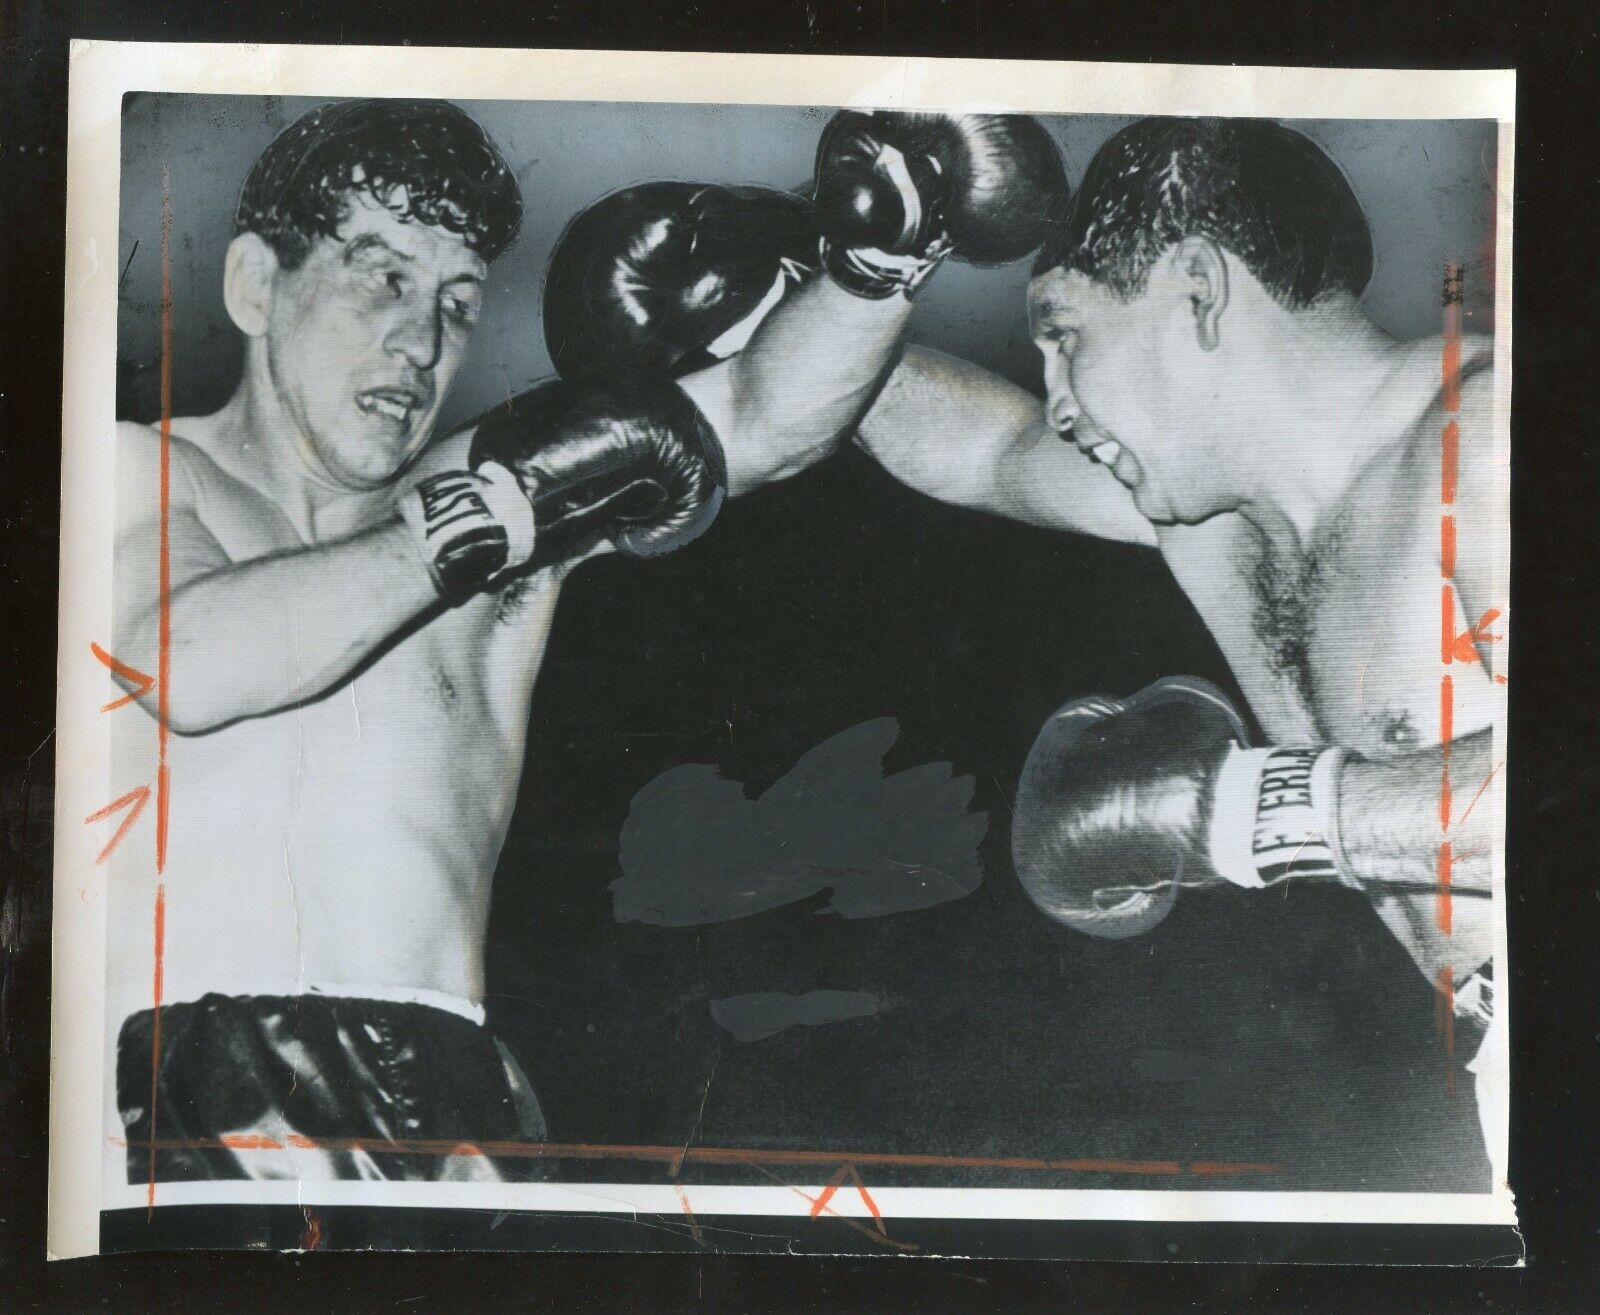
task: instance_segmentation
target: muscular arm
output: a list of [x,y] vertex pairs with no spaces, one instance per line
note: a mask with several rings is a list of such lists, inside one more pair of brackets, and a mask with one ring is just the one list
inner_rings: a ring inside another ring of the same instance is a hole
[[[202,733],[236,720],[277,710],[322,692],[349,673],[438,598],[408,529],[397,518],[338,541],[234,562],[205,524],[193,467],[207,458],[175,439],[170,484],[169,539],[171,591],[167,723],[180,734]],[[160,620],[159,596],[158,441],[149,431],[129,426],[120,434],[118,507],[128,516],[116,539],[116,655],[149,674],[157,672]],[[140,699],[151,715],[158,715],[158,690]]]
[[734,496],[795,474],[829,454],[868,403],[899,342],[912,305],[903,295],[874,301],[850,295],[826,278],[818,278],[792,292],[763,322],[748,346],[734,357],[679,381],[719,434],[728,461],[730,494]]
[[[1485,729],[1435,747],[1385,761],[1350,759],[1343,766],[1340,791],[1340,836],[1351,868],[1365,881],[1437,882],[1439,844],[1444,835],[1440,822],[1441,783],[1447,766],[1452,782],[1469,783],[1474,790],[1489,777],[1493,765],[1491,731]],[[1477,806],[1460,819],[1473,797],[1469,794],[1453,803],[1451,883],[1464,890],[1486,891],[1490,884],[1491,809]]]
[[1040,399],[973,364],[926,348],[910,347],[857,429],[855,441],[899,481],[939,500],[1039,526],[1155,547],[1154,527],[1137,511],[1128,492],[1111,474],[1049,428]]

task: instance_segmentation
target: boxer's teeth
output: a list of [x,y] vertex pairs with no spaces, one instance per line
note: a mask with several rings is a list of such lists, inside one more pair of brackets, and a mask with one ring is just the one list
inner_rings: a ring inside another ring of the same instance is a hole
[[404,424],[407,420],[411,409],[396,399],[383,395],[368,393],[358,396],[357,401],[360,409],[369,414],[381,414]]
[[1096,462],[1108,466],[1114,465],[1121,452],[1120,444],[1115,441],[1109,440],[1090,447],[1090,455]]

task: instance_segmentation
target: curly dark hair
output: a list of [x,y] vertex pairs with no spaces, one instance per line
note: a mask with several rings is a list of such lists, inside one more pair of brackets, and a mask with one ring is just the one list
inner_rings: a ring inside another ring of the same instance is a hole
[[307,113],[279,134],[258,159],[243,187],[235,219],[235,233],[257,233],[273,247],[283,268],[296,269],[305,259],[316,236],[334,237],[346,216],[350,192],[362,190],[386,206],[397,189],[405,190],[404,205],[395,209],[401,217],[463,235],[469,248],[491,262],[516,238],[523,212],[518,184],[496,146],[477,123],[451,103],[432,100],[369,99],[334,102]]
[[1036,263],[1036,274],[1060,266],[1083,273],[1127,300],[1142,293],[1152,266],[1163,251],[1189,236],[1207,236],[1235,255],[1275,299],[1291,309],[1303,308],[1339,291],[1359,297],[1373,273],[1373,247],[1368,223],[1351,186],[1334,162],[1305,135],[1274,121],[1257,119],[1146,118],[1122,128],[1101,146]]

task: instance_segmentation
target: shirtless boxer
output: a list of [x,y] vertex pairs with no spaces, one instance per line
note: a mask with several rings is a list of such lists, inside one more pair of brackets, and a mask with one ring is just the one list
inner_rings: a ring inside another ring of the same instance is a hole
[[[1003,121],[922,116],[917,150],[894,145],[895,123],[844,115],[825,135],[818,157],[819,278],[787,302],[740,357],[672,385],[595,381],[543,385],[430,446],[432,422],[468,348],[490,262],[516,234],[521,202],[506,164],[467,116],[441,103],[378,101],[327,106],[294,124],[262,155],[245,186],[224,275],[226,309],[248,341],[238,389],[217,414],[173,420],[170,448],[170,675],[161,690],[127,686],[168,728],[173,800],[162,875],[119,849],[111,923],[125,932],[110,968],[110,1005],[121,1025],[114,1065],[131,1178],[528,1177],[533,1164],[446,1152],[463,1142],[542,1139],[544,1122],[527,1077],[483,1026],[484,940],[492,877],[518,788],[531,695],[565,572],[595,551],[667,552],[706,528],[721,498],[794,473],[825,453],[864,405],[910,309],[906,293],[967,236],[986,260],[990,234],[1016,259],[1039,245],[1018,241],[1017,154]],[[159,505],[162,442],[154,429],[123,424],[117,435],[116,655],[140,671],[156,671],[161,643]],[[140,937],[165,886],[162,1008],[149,1009],[152,961]],[[139,718],[119,726],[119,762],[148,763],[155,727]],[[1051,152],[1040,185],[1025,188],[1039,210],[1060,166]]]
[[[1367,220],[1343,175],[1305,136],[1270,122],[1146,119],[1117,132],[1098,152],[1037,265],[1028,300],[1032,333],[1045,359],[1046,404],[968,363],[910,348],[860,427],[856,440],[900,480],[942,500],[1038,524],[1157,548],[1215,637],[1270,744],[1305,747],[1291,865],[1307,875],[1361,888],[1429,984],[1455,995],[1462,1018],[1488,1022],[1486,970],[1492,955],[1490,809],[1463,810],[1492,771],[1492,727],[1505,713],[1493,642],[1478,635],[1447,669],[1441,662],[1441,582],[1450,583],[1452,637],[1506,603],[1493,574],[1504,523],[1493,459],[1491,341],[1469,337],[1460,346],[1457,411],[1442,386],[1443,339],[1399,342],[1372,323],[1359,304],[1373,265]],[[1037,902],[1065,923],[1104,935],[1132,934],[1160,919],[1180,884],[1266,884],[1291,869],[1251,851],[1282,763],[1229,751],[1244,727],[1215,691],[1172,681],[1122,704],[1106,700],[1074,704],[1044,728],[1020,792],[1014,838],[1019,874]],[[1473,1064],[1486,1140],[1494,1156],[1504,1129],[1503,1009]],[[1460,426],[1452,561],[1441,552],[1441,442],[1447,423]],[[1449,916],[1437,896],[1441,782],[1447,764],[1456,788]],[[1453,681],[1453,739],[1440,744],[1441,674]]]

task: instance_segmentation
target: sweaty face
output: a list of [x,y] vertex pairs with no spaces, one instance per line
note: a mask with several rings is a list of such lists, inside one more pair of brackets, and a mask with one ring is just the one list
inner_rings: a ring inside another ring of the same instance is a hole
[[1138,510],[1156,524],[1200,520],[1220,509],[1206,497],[1210,476],[1200,422],[1208,393],[1192,313],[1186,301],[1153,276],[1148,290],[1126,302],[1085,275],[1057,268],[1034,278],[1028,291],[1031,334],[1043,357],[1047,415],[1056,430],[1104,466],[1131,491]]
[[[425,446],[439,407],[458,370],[478,318],[486,266],[458,234],[403,219],[364,192],[354,192],[337,238],[319,237],[298,269],[275,271],[266,346],[274,396],[296,432],[301,453],[314,477],[339,487],[362,490],[378,488],[395,478]],[[403,208],[404,193],[396,193],[390,203]]]

